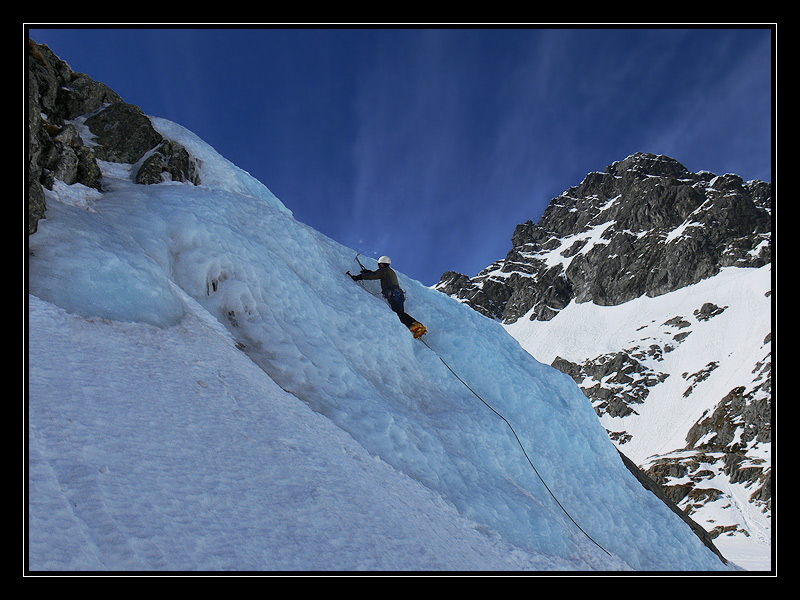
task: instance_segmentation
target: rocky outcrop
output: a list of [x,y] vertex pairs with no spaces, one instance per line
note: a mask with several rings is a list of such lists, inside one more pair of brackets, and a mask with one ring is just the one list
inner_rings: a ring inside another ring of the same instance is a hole
[[591,302],[605,306],[620,304],[641,296],[658,296],[711,277],[727,266],[758,267],[771,262],[771,184],[760,181],[745,182],[735,175],[716,176],[708,172],[692,173],[674,159],[641,152],[609,166],[602,172],[590,173],[580,185],[571,188],[551,201],[538,223],[528,222],[518,225],[512,236],[512,247],[507,256],[472,278],[451,271],[444,274],[436,287],[490,317],[509,324],[528,314],[530,319],[550,320],[570,302]]
[[665,492],[664,487],[647,473],[643,471],[621,452],[618,451],[621,459],[626,468],[632,473],[643,487],[658,497],[667,506],[684,521],[701,540],[703,544],[718,556],[725,563],[729,562],[716,547],[713,542],[714,535],[702,528],[699,524],[689,517],[688,513],[682,510],[671,495]]
[[196,185],[200,185],[200,178],[196,160],[192,158],[186,149],[179,143],[164,139],[144,160],[139,168],[135,178],[136,183],[146,185],[159,183],[167,179],[174,181],[187,181]]
[[154,129],[150,120],[137,106],[124,102],[120,96],[104,84],[94,81],[87,75],[75,72],[46,46],[28,40],[28,147],[29,165],[27,186],[28,194],[28,235],[37,230],[39,220],[47,215],[44,188],[51,189],[56,179],[70,185],[78,183],[101,191],[102,177],[98,161],[128,163],[135,166],[133,179],[140,184],[152,184],[168,180],[200,183],[198,164],[181,145],[166,139]]
[[583,392],[592,403],[598,416],[624,417],[636,411],[636,405],[643,404],[651,388],[665,380],[669,375],[651,370],[638,361],[631,351],[627,350],[600,356],[579,365],[558,357],[553,361],[552,366],[569,375],[580,385]]

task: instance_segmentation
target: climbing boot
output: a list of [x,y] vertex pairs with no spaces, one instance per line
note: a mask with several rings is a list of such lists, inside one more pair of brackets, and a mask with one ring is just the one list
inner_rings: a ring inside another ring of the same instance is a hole
[[420,338],[427,333],[427,329],[422,323],[416,322],[410,326],[410,330],[416,340]]

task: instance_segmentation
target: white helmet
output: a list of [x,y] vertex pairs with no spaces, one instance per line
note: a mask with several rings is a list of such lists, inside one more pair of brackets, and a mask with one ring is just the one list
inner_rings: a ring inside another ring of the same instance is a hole
[[391,260],[390,257],[383,255],[385,256],[381,256],[378,260],[378,264],[391,264]]

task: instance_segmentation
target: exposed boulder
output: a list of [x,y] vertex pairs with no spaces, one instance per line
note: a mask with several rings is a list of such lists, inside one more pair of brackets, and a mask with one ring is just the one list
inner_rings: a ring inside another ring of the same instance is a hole
[[146,157],[138,171],[135,180],[139,184],[156,184],[166,180],[175,181],[187,181],[196,185],[200,184],[199,171],[197,167],[197,161],[191,157],[187,150],[179,143],[165,139],[161,144]]
[[149,119],[137,106],[121,102],[109,105],[86,120],[85,124],[94,135],[96,143],[95,154],[98,158],[109,162],[126,163],[132,164],[137,162],[149,151],[162,142],[163,138],[153,127]]

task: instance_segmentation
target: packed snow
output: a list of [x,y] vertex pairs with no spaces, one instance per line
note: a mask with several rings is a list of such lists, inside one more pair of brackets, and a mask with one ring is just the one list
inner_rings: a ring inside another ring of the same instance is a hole
[[[638,465],[646,465],[651,457],[664,457],[685,448],[688,430],[705,415],[710,414],[721,399],[736,387],[751,388],[758,365],[768,361],[771,350],[771,265],[759,269],[727,267],[716,276],[679,290],[653,298],[644,296],[618,306],[601,306],[591,303],[571,303],[549,322],[533,321],[525,317],[505,327],[532,355],[549,364],[558,356],[575,363],[622,350],[634,351],[644,366],[657,372],[674,374],[651,389],[645,403],[636,405],[634,414],[623,417],[602,416],[600,421],[609,432],[624,431],[632,437],[620,449]],[[717,476],[703,484],[724,492],[718,501],[709,503],[691,518],[709,529],[716,526],[735,525],[748,534],[723,535],[715,539],[715,544],[726,557],[749,570],[769,570],[771,566],[771,514],[748,500],[755,489],[748,485],[731,483],[727,478]],[[771,444],[752,441],[747,450],[748,456],[758,457],[771,465]],[[697,318],[696,312],[708,301],[725,310],[707,320]],[[651,345],[666,351],[647,357]],[[675,319],[682,321],[680,327],[670,323]]]
[[[716,360],[721,366],[697,384],[696,393],[684,397],[684,392],[690,384],[685,378],[671,377],[652,392],[636,414],[625,419],[625,426],[635,431],[634,440],[626,446],[626,454],[638,464],[651,454],[657,454],[683,447],[687,429],[728,392],[738,386],[748,386],[753,379],[752,366],[764,359],[769,349],[762,344],[771,330],[771,269],[769,265],[758,269],[730,267],[722,270],[719,275],[674,292],[653,298],[645,296],[617,306],[601,306],[591,303],[571,303],[549,322],[533,321],[524,317],[505,327],[532,355],[549,364],[558,355],[575,363],[625,348],[647,348],[650,344],[675,348],[643,362],[655,370],[676,373],[696,374]],[[693,313],[708,301],[726,310],[706,321],[697,320]],[[664,322],[680,316],[688,322],[685,329]],[[675,341],[675,334],[686,334],[685,340]],[[613,419],[608,418],[607,424],[610,429],[614,427]],[[730,359],[720,362],[721,352]],[[678,415],[682,423],[674,423]]]
[[[413,338],[384,301],[350,280],[343,272],[357,267],[354,252],[299,222],[269,190],[179,125],[153,118],[160,133],[185,145],[201,162],[202,186],[173,182],[147,186],[132,184],[129,165],[103,164],[104,192],[60,184],[47,194],[48,214],[29,241],[28,350],[28,569],[36,571],[734,571],[701,543],[685,524],[627,471],[587,399],[570,378],[531,357],[499,324],[403,275],[401,264],[396,265],[408,297],[407,311],[428,326],[427,346]],[[444,366],[443,360],[513,426],[540,475],[569,515],[561,509],[528,463],[511,429]]]

